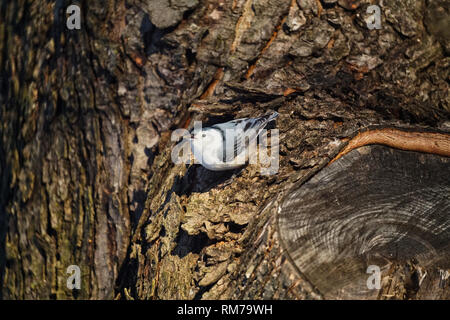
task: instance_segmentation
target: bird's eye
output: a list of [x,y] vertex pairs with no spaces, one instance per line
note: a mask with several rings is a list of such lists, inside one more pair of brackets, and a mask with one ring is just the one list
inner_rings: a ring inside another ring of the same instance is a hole
[[203,138],[207,136],[206,135],[204,132],[202,135]]

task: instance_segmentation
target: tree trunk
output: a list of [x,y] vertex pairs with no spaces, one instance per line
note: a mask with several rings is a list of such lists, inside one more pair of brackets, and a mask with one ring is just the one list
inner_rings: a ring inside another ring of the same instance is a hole
[[[300,267],[286,238],[285,225],[278,220],[285,199],[326,166],[348,146],[354,149],[370,144],[383,144],[393,148],[433,154],[447,161],[450,126],[449,72],[450,68],[449,0],[381,1],[381,29],[369,30],[367,8],[376,1],[336,0],[139,0],[94,2],[3,0],[0,9],[0,239],[0,297],[6,299],[208,299],[310,299],[348,296],[326,294]],[[261,176],[258,166],[250,165],[233,177],[230,172],[211,172],[198,165],[175,165],[171,160],[171,132],[178,128],[191,128],[195,119],[207,124],[264,114],[270,109],[280,112],[275,126],[280,132],[280,166],[276,175]],[[426,267],[409,259],[391,262],[389,275],[398,280],[384,284],[377,298],[449,298],[448,261]],[[381,128],[414,134],[394,144],[378,138],[351,145],[357,132],[372,132]],[[410,286],[411,276],[397,273],[406,265],[429,272],[422,289]],[[78,3],[82,13],[80,31],[66,28],[66,7]],[[73,291],[66,286],[70,264],[81,268],[81,288]],[[449,227],[442,227],[444,246],[440,247],[448,259]],[[380,188],[389,180],[379,179]],[[439,170],[448,177],[448,168]]]

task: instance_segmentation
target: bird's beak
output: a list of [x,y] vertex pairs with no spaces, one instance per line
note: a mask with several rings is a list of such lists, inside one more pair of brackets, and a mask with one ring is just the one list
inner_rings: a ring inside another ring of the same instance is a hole
[[190,136],[190,140],[191,138],[192,140],[196,138],[195,137],[194,134],[191,134]]

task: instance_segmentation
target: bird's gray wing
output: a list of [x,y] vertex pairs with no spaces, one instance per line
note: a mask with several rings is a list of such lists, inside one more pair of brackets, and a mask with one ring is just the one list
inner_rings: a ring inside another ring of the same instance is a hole
[[[278,113],[274,112],[274,113],[265,115],[257,118],[245,118],[233,120],[228,122],[214,125],[211,127],[220,131],[223,138],[223,144],[226,148],[227,145],[233,146],[234,153],[224,151],[222,156],[225,163],[233,160],[238,155],[248,147],[248,145],[256,139],[260,132],[267,124],[278,116]],[[232,138],[232,141],[227,140]]]

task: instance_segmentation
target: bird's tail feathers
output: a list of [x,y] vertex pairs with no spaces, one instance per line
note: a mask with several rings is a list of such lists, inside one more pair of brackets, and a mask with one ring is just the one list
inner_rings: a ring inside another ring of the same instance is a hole
[[277,118],[279,114],[277,114],[279,113],[275,111],[270,114],[268,114],[268,118],[267,121],[269,122]]

